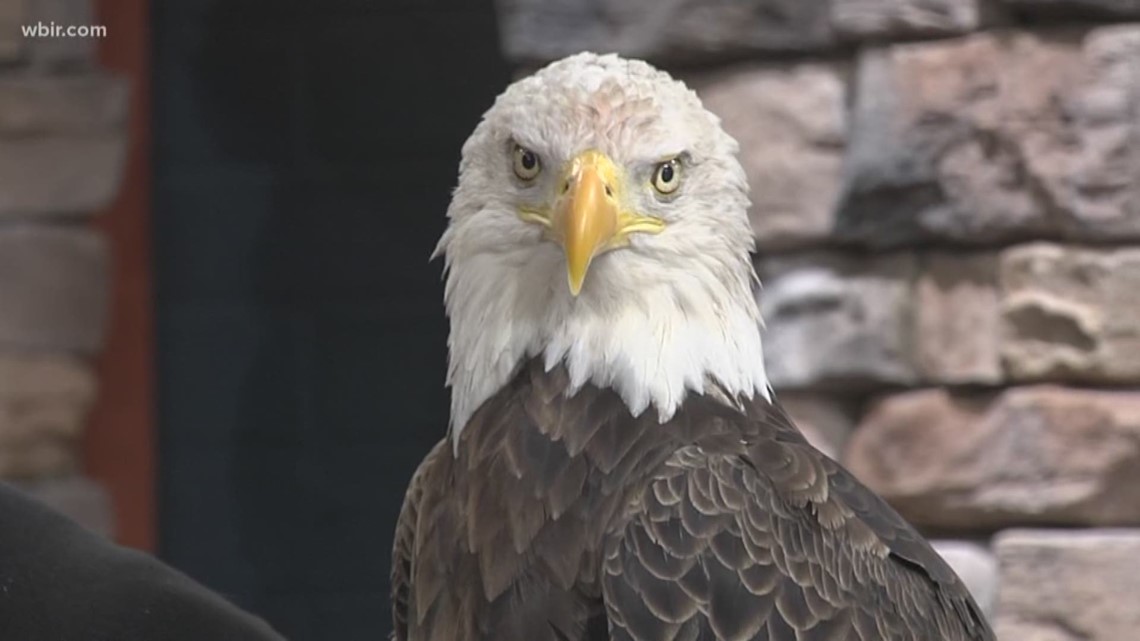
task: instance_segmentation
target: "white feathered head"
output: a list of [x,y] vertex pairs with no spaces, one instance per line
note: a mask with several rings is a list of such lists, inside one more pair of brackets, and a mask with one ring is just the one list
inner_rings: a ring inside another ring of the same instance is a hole
[[458,434],[476,407],[507,382],[525,358],[542,354],[548,368],[564,363],[575,386],[589,382],[616,389],[635,415],[653,406],[663,420],[672,415],[688,393],[704,393],[711,383],[732,397],[768,393],[760,346],[746,180],[736,155],[737,144],[686,86],[643,62],[585,53],[561,60],[510,86],[496,101],[463,147],[459,182],[447,215],[451,221],[436,250],[446,257],[453,436]]

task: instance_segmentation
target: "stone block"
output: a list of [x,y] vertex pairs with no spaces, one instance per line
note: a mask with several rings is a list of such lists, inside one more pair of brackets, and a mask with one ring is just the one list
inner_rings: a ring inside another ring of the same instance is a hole
[[1073,380],[1094,383],[1140,383],[1140,248],[1100,249],[1070,247],[1044,243],[1033,243],[1014,247],[1001,252],[1000,275],[1002,294],[1001,310],[1003,330],[1002,354],[1006,369],[1012,378],[1022,380]]
[[991,618],[996,603],[999,580],[997,562],[994,556],[986,546],[975,542],[955,540],[935,540],[930,542],[937,553],[946,561],[962,580],[986,616]]
[[1010,388],[996,395],[948,392],[944,389],[921,390],[889,396],[873,404],[848,443],[844,462],[856,476],[898,508],[913,523],[934,528],[985,531],[1026,524],[1111,525],[1140,524],[1140,392],[1075,390],[1052,386]]
[[1022,641],[1113,641],[1136,638],[1140,625],[1140,608],[1135,605],[1140,590],[1140,529],[1118,530],[1015,530],[1002,533],[996,538],[995,549],[1001,576],[995,631],[998,638]]
[[108,493],[101,485],[80,475],[72,475],[64,477],[20,482],[16,485],[28,495],[99,535],[109,538],[114,534],[114,518],[112,502]]
[[86,134],[102,132],[121,132],[125,125],[128,108],[128,85],[123,79],[105,74],[92,74],[53,76],[21,75],[0,76],[0,137],[22,137],[58,134]]
[[0,62],[7,62],[19,59],[23,45],[23,37],[20,27],[25,23],[24,10],[24,0],[0,0]]
[[69,227],[30,225],[0,225],[0,348],[6,349],[95,353],[103,345],[107,307],[108,271],[106,247],[102,237],[95,229],[84,226]]
[[836,203],[842,179],[842,165],[847,133],[846,118],[846,68],[831,64],[797,64],[785,68],[741,67],[694,78],[690,83],[701,96],[706,107],[721,117],[724,128],[741,144],[740,156],[751,186],[752,208],[750,214],[758,246],[763,250],[780,250],[819,242],[828,238],[834,228]]
[[833,459],[838,460],[855,425],[856,407],[850,402],[830,395],[796,392],[786,392],[778,394],[778,399],[795,424],[814,447]]
[[78,442],[96,394],[96,379],[91,365],[83,359],[60,354],[21,354],[0,352],[0,477],[9,479],[50,477],[70,473],[77,468]]
[[837,33],[842,37],[852,39],[887,39],[920,36],[937,36],[961,34],[976,30],[982,23],[982,8],[978,0],[832,0],[832,22]]
[[864,389],[886,384],[907,384],[917,380],[911,358],[912,283],[916,272],[916,261],[911,254],[898,254],[870,257],[842,254],[809,253],[762,259],[757,266],[763,287],[758,297],[765,322],[764,341],[768,374],[776,389]]
[[990,243],[1045,236],[1094,241],[1140,238],[1140,118],[1136,118],[1140,104],[1140,25],[1101,27],[1079,35],[994,31],[946,41],[902,44],[871,50],[860,58],[847,173],[840,200],[837,228],[839,238],[875,246],[893,246],[935,241]]
[[0,220],[6,217],[89,215],[108,204],[117,192],[121,180],[125,158],[125,138],[119,135],[106,134],[90,136],[44,136],[0,140]]
[[915,352],[919,372],[925,380],[953,384],[975,383],[994,384],[1002,379],[1000,347],[1001,319],[997,281],[997,261],[992,253],[974,253],[956,254],[939,252],[924,255],[916,287]]
[[556,59],[585,50],[609,52],[660,62],[737,58],[746,53],[814,50],[833,46],[828,0],[681,0],[670,2],[651,0],[601,0],[593,2],[574,0],[498,0],[497,5],[502,42],[507,57],[517,63],[532,63]]

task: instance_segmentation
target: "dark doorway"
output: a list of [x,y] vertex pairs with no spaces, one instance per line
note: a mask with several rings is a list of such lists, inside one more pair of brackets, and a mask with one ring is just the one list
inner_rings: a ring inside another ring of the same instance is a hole
[[491,0],[403,1],[198,0],[154,3],[155,196],[154,203],[159,392],[159,532],[161,557],[262,616],[294,641],[386,638],[389,625],[387,581],[392,530],[406,482],[422,456],[443,434],[447,418],[445,323],[439,265],[427,261],[441,230],[462,142],[510,76],[499,51]]

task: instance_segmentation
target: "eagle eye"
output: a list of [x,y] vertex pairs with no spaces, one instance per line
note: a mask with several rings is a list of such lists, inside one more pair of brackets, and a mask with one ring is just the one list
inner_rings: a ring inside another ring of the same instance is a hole
[[680,184],[681,174],[681,166],[679,160],[675,158],[658,165],[654,173],[652,180],[653,187],[661,194],[670,194],[676,191]]
[[534,152],[519,145],[515,145],[513,153],[513,166],[514,172],[519,179],[526,181],[530,181],[536,178],[541,171],[541,163],[538,155]]

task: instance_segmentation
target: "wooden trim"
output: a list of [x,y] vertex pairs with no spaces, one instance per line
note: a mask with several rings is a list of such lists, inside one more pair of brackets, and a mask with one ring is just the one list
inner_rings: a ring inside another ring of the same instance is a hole
[[98,42],[99,59],[104,67],[130,80],[129,150],[124,175],[117,198],[98,218],[96,223],[107,235],[112,260],[108,342],[97,364],[100,389],[98,399],[85,434],[83,455],[87,474],[101,483],[110,493],[115,509],[116,539],[123,544],[150,551],[156,548],[156,438],[154,414],[154,335],[150,214],[151,180],[150,153],[150,27],[149,0],[95,0],[96,23],[107,26],[108,36]]

